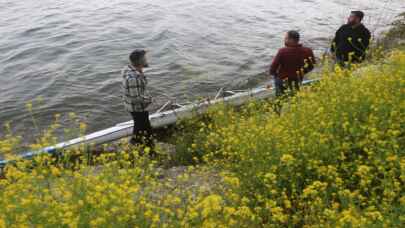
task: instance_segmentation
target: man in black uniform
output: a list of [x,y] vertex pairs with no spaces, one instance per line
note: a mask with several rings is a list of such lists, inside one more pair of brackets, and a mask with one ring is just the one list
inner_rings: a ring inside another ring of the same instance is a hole
[[360,63],[364,60],[366,56],[366,52],[368,48],[370,43],[371,35],[370,31],[361,23],[364,17],[364,13],[361,11],[352,11],[347,23],[339,28],[336,34],[332,44],[331,51],[336,57],[337,62],[342,65],[345,65],[345,63]]

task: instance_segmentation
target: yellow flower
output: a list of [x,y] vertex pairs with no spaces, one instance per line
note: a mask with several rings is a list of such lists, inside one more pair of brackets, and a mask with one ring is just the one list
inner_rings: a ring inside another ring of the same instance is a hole
[[4,219],[0,218],[0,228],[4,228],[8,227],[6,225],[6,221],[5,223]]
[[87,127],[88,126],[84,123],[80,123],[79,126],[80,132],[85,132]]
[[77,118],[77,115],[75,113],[71,112],[69,114],[68,113],[69,119],[73,120]]
[[144,214],[144,216],[147,218],[151,218],[149,219],[153,218],[153,211],[149,209],[150,210],[147,210]]
[[209,195],[197,206],[202,209],[202,216],[205,218],[209,216],[210,215],[215,214],[222,210],[222,197],[218,195]]
[[291,207],[291,200],[290,202],[287,198],[285,201],[284,199],[284,204],[285,208],[290,209]]
[[274,220],[278,221],[279,222],[284,223],[286,222],[288,217],[286,216],[288,215],[284,214],[283,209],[279,207],[278,207],[271,208],[271,214]]
[[281,160],[280,158],[281,162],[282,162],[286,164],[291,164],[295,160],[293,156],[289,154],[284,154],[283,156],[282,154]]
[[369,167],[365,165],[360,165],[358,168],[357,173],[361,176],[366,176],[368,175],[370,171],[370,167]]
[[239,179],[236,177],[231,177],[225,176],[224,178],[224,182],[234,187],[239,187],[240,183]]
[[405,206],[405,196],[402,196],[400,199],[400,203],[404,208]]
[[392,162],[398,160],[398,156],[396,155],[390,155],[392,156],[387,157],[387,161]]
[[54,166],[51,167],[51,172],[53,176],[57,176],[61,175],[61,173],[60,169]]
[[28,102],[26,105],[26,107],[28,111],[28,112],[32,112],[33,110],[33,106],[32,102]]

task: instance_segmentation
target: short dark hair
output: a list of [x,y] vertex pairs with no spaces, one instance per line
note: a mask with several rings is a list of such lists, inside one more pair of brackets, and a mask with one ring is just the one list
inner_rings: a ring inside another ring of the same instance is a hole
[[351,15],[352,14],[359,18],[360,20],[361,21],[362,21],[365,15],[364,12],[360,11],[351,11]]
[[146,53],[146,51],[141,49],[137,49],[135,50],[130,54],[129,59],[131,63],[135,66],[141,65],[142,63],[142,61]]
[[299,32],[294,30],[291,30],[287,32],[288,36],[288,38],[292,39],[298,42],[300,40],[300,36]]

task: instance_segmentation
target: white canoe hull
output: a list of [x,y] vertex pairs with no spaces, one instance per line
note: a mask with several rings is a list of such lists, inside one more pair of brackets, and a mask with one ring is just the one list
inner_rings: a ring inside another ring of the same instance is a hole
[[[220,97],[218,93],[216,98],[212,100],[206,100],[198,103],[182,106],[172,110],[154,113],[150,117],[151,124],[154,129],[162,128],[174,124],[180,120],[191,118],[194,116],[205,113],[211,106],[222,103],[233,106],[239,106],[244,104],[251,100],[261,100],[270,98],[275,96],[274,90],[263,87],[241,92],[234,92],[230,91],[226,92],[233,95]],[[129,122],[120,123],[113,127],[100,131],[78,138],[74,139],[36,151],[23,153],[21,156],[22,159],[31,159],[36,156],[43,154],[54,154],[60,151],[78,146],[95,146],[118,140],[132,135],[133,127],[133,121],[127,121]],[[0,168],[4,166],[11,161],[5,160],[0,160]],[[313,80],[303,82],[304,85],[310,84],[315,81]]]

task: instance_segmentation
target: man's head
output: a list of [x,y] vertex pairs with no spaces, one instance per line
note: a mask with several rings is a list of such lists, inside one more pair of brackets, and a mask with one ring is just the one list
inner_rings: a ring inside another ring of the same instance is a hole
[[288,46],[293,46],[298,44],[300,39],[300,35],[299,32],[295,31],[296,30],[291,30],[286,33],[285,40],[285,45]]
[[356,25],[361,23],[364,17],[364,13],[361,11],[352,11],[348,19],[348,22],[346,22],[350,25]]
[[136,49],[130,54],[129,58],[130,62],[134,67],[143,68],[149,67],[148,63],[147,62],[146,55],[146,51],[144,50]]

